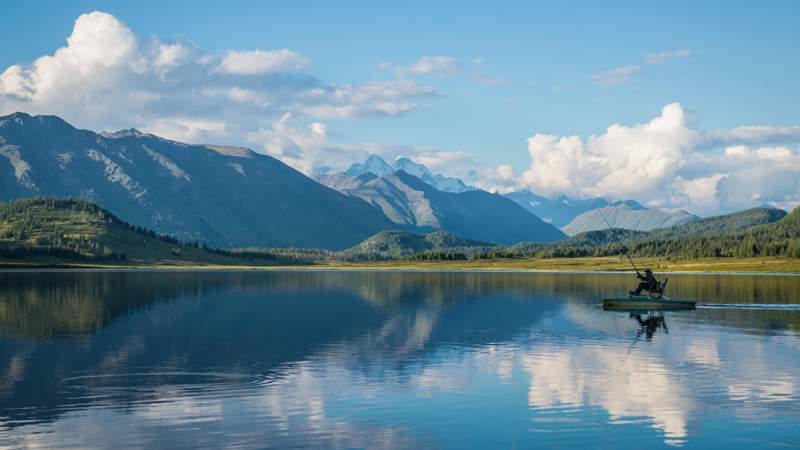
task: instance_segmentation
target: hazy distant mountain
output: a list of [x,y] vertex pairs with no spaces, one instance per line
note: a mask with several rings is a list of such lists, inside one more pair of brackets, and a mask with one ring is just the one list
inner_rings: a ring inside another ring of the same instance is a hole
[[582,232],[612,228],[617,228],[630,230],[645,231],[677,225],[699,219],[698,217],[682,210],[670,213],[657,210],[647,209],[632,200],[608,205],[602,208],[593,209],[579,215],[561,229],[571,237]]
[[373,153],[363,164],[357,163],[352,165],[344,173],[351,176],[356,177],[370,173],[380,177],[391,174],[398,171],[402,171],[412,175],[441,191],[458,193],[477,189],[467,185],[461,179],[450,177],[446,177],[440,174],[434,174],[427,169],[424,165],[417,163],[408,158],[403,157],[399,158],[391,165],[379,156]]
[[403,171],[399,171],[379,177],[371,173],[365,173],[357,177],[341,174],[322,175],[316,178],[320,182],[349,195],[360,198],[380,208],[393,221],[400,226],[420,228],[426,230],[443,230],[452,232],[464,238],[496,243],[513,243],[521,241],[548,242],[565,238],[564,234],[555,227],[542,221],[512,201],[500,195],[477,190],[456,193],[440,191],[418,178]]
[[609,201],[603,198],[575,199],[569,197],[563,194],[556,194],[546,197],[537,195],[527,189],[523,189],[505,194],[505,196],[511,199],[543,220],[558,227],[562,227],[566,225],[579,215],[590,210],[604,207],[609,205]]
[[324,187],[275,159],[243,148],[183,144],[133,130],[127,130],[103,135],[74,128],[58,117],[17,114],[0,117],[0,202],[40,195],[79,197],[96,202],[127,222],[174,235],[182,239],[197,239],[224,246],[251,246],[347,248],[379,231],[396,227],[380,210],[357,198]]

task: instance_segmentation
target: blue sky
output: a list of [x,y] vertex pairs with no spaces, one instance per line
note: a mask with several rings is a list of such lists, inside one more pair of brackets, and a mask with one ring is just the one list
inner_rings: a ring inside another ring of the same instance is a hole
[[[79,126],[93,128],[136,126],[183,140],[216,140],[259,148],[259,136],[274,143],[264,145],[266,151],[306,171],[376,151],[390,158],[404,152],[442,171],[452,163],[456,173],[488,188],[527,187],[544,192],[562,190],[579,195],[637,196],[628,191],[590,187],[538,182],[532,178],[529,138],[537,134],[581,137],[587,152],[593,155],[589,135],[601,135],[615,122],[632,128],[661,116],[663,107],[676,102],[693,116],[686,127],[705,133],[745,126],[794,127],[800,124],[800,89],[796,88],[800,62],[800,9],[795,2],[546,2],[393,2],[161,2],[31,1],[4,5],[0,20],[0,72],[16,64],[26,69],[38,58],[65,46],[79,15],[98,10],[112,15],[134,34],[143,48],[153,37],[164,43],[178,43],[221,58],[228,52],[288,49],[303,60],[290,67],[293,87],[309,85],[298,78],[309,77],[328,86],[365,86],[376,80],[403,81],[404,93],[373,101],[391,103],[392,112],[316,113],[290,107],[237,110],[222,118],[206,113],[189,114],[202,106],[172,98],[161,110],[132,108],[127,115],[89,114],[79,110],[81,102],[21,100],[6,81],[6,97],[0,89],[0,112],[16,109],[57,113]],[[757,142],[728,140],[719,145],[698,144],[672,159],[677,171],[658,173],[662,180],[641,196],[655,206],[698,205],[696,200],[679,200],[680,192],[653,198],[675,176],[690,181],[683,173],[686,156],[701,151],[723,154],[725,145],[787,145],[785,135]],[[450,65],[412,75],[411,65],[425,57],[445,57]],[[170,115],[192,116],[194,129],[182,132],[166,122]],[[790,184],[780,196],[765,194],[756,200],[790,203],[797,197]],[[248,74],[238,86],[285,90],[284,83],[258,83]],[[511,165],[511,177],[482,174],[482,168]],[[296,135],[314,124],[325,126],[323,138]],[[197,122],[226,121],[225,133],[214,127],[198,131]],[[116,77],[98,84],[126,83],[124,89],[142,81]],[[290,111],[282,132],[268,127]],[[333,151],[305,150],[310,138],[314,145],[335,147]],[[731,174],[693,171],[695,179]],[[182,74],[181,87],[196,82]],[[436,153],[462,156],[437,159]],[[303,152],[303,164],[292,159]],[[797,150],[791,137],[788,150]],[[231,118],[247,118],[234,125]]]

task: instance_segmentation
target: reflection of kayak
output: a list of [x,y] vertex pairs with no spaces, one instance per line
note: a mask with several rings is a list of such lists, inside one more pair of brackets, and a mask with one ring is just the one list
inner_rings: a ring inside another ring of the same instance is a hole
[[622,297],[612,297],[603,299],[603,303],[604,309],[644,309],[649,310],[672,309],[694,309],[696,302],[691,300],[673,299],[667,297],[655,298],[649,296],[639,295],[631,295]]

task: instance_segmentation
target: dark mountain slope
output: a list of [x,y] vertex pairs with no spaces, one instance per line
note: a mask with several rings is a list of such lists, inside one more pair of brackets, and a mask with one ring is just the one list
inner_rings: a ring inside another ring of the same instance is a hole
[[242,148],[188,145],[131,130],[104,135],[76,129],[57,117],[16,114],[0,118],[0,200],[6,201],[40,195],[84,198],[102,205],[125,221],[173,235],[184,240],[200,240],[222,246],[315,247],[337,249],[346,248],[379,231],[395,227],[380,211],[357,198],[346,196],[319,184],[277,160]]
[[459,193],[452,193],[439,191],[418,179],[402,171],[395,174],[405,184],[414,190],[422,193],[432,206],[441,228],[466,238],[504,244],[510,244],[522,241],[541,242],[550,242],[565,238],[564,234],[554,226],[544,222],[512,201],[500,195],[478,190]]
[[522,241],[549,242],[567,237],[562,232],[552,225],[546,223],[505,197],[479,190],[469,190],[462,192],[448,192],[442,191],[416,177],[401,170],[380,177],[370,173],[355,177],[344,173],[318,176],[316,180],[349,195],[360,198],[379,208],[399,227],[428,231],[439,230],[448,231],[465,238],[488,242],[507,244]]

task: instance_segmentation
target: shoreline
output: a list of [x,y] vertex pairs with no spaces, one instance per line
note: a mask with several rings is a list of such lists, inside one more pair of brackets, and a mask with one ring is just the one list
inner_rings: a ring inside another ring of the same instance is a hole
[[[291,264],[255,264],[247,262],[230,264],[211,264],[182,261],[148,262],[125,264],[87,264],[64,262],[0,261],[0,272],[109,271],[208,272],[287,271],[360,271],[391,272],[395,271],[414,272],[561,273],[621,274],[634,272],[628,262],[615,257],[590,257],[584,258],[522,259],[516,260],[505,259],[470,261],[394,261],[347,263]],[[800,259],[766,258],[725,258],[686,260],[666,260],[655,258],[641,258],[635,261],[639,270],[649,266],[655,273],[681,275],[704,274],[800,276]]]
[[[0,265],[0,274],[5,273],[70,273],[85,272],[97,273],[108,272],[177,273],[234,273],[283,272],[287,273],[296,272],[314,272],[389,273],[473,273],[540,274],[632,275],[635,271],[597,270],[573,270],[521,269],[376,269],[363,268],[341,269],[326,267],[311,268],[299,270],[281,266],[268,269],[258,268],[223,268],[219,267],[205,268],[139,268],[135,267],[119,268],[105,268],[99,267],[77,268],[62,267],[52,268],[4,268]],[[661,274],[682,276],[693,275],[755,276],[786,277],[800,277],[800,272],[745,272],[683,271],[661,272],[654,271],[655,274]]]

